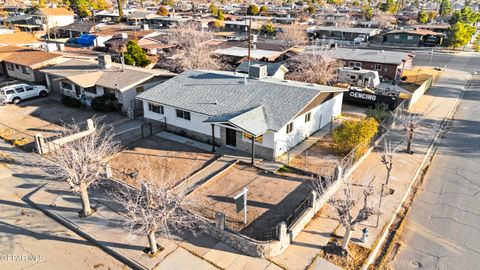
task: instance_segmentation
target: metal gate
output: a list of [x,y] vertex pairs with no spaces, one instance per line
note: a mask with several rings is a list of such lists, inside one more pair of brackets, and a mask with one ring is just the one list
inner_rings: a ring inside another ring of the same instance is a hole
[[143,103],[141,100],[133,99],[135,100],[131,100],[131,107],[133,114],[133,118],[136,119],[143,116],[144,114],[143,107]]

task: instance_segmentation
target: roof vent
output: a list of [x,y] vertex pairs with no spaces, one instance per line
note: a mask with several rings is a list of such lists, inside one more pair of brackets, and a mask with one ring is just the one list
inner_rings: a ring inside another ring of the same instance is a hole
[[110,55],[106,54],[102,55],[99,55],[98,58],[98,64],[100,69],[104,70],[112,67],[112,60]]

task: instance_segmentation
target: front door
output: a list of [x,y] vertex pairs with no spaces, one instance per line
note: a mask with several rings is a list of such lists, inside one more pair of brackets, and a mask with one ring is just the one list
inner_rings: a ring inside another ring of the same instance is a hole
[[231,146],[236,147],[236,130],[230,129],[231,128],[226,128],[226,145],[227,145]]

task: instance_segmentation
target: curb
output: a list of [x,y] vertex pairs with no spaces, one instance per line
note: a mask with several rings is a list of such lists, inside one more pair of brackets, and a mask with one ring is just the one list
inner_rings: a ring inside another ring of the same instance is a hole
[[373,262],[381,248],[395,220],[398,213],[401,209],[403,204],[408,197],[415,182],[430,156],[432,150],[438,139],[440,134],[443,132],[446,125],[455,107],[456,108],[459,101],[463,96],[465,92],[465,88],[467,84],[465,84],[459,95],[457,97],[454,104],[451,107],[449,111],[442,121],[440,127],[436,133],[434,138],[431,143],[422,161],[411,180],[410,183],[394,213],[391,220],[385,225],[387,225],[380,236],[377,240],[376,245],[370,253],[366,261],[362,266],[361,270],[368,270],[369,267]]
[[98,241],[92,236],[81,229],[75,224],[66,219],[59,215],[47,210],[31,200],[30,197],[37,193],[37,192],[45,187],[48,183],[42,185],[30,192],[25,195],[22,200],[48,216],[74,232],[80,236],[91,242],[108,254],[126,265],[132,269],[147,270],[148,268],[133,260],[129,258],[122,255],[116,251],[110,248]]

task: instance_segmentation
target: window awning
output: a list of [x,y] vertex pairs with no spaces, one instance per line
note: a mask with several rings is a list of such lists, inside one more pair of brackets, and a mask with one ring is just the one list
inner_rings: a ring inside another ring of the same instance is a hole
[[203,122],[210,123],[229,124],[240,129],[241,130],[248,133],[254,137],[259,137],[267,132],[267,125],[263,105],[255,108],[233,114],[228,114],[218,115],[210,117]]

